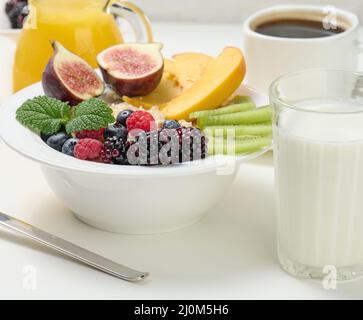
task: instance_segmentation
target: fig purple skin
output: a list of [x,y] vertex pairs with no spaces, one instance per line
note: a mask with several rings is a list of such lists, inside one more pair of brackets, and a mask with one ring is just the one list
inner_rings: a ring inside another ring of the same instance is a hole
[[163,74],[163,67],[156,72],[158,73],[154,73],[142,78],[132,79],[124,79],[116,78],[111,75],[104,68],[100,68],[104,80],[118,95],[123,96],[133,97],[138,96],[143,96],[147,95],[157,88],[160,82]]
[[47,96],[53,97],[62,101],[67,102],[72,106],[76,105],[85,100],[99,96],[104,92],[104,86],[103,82],[87,62],[70,52],[58,43],[54,41],[53,45],[54,49],[54,54],[50,59],[42,75],[42,84],[44,92]]
[[[112,47],[105,50],[98,55],[97,59],[103,78],[107,85],[111,87],[120,97],[125,96],[132,97],[149,95],[159,84],[163,75],[164,65],[163,59],[160,53],[161,44],[125,44]],[[134,68],[136,74],[132,74]]]
[[59,79],[55,72],[53,62],[53,57],[48,63],[42,77],[42,82],[43,88],[45,95],[58,99],[62,101],[67,102],[72,106],[76,105],[83,101],[83,100],[77,97],[70,92],[63,84]]

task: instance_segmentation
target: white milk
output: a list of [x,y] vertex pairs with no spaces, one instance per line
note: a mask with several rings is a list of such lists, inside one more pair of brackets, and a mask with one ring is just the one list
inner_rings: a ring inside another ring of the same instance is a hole
[[[274,126],[274,135],[276,146],[274,155],[275,160],[278,195],[278,231],[279,250],[292,261],[311,267],[323,267],[328,264],[336,267],[353,266],[363,263],[363,114],[359,113],[345,114],[326,114],[304,112],[285,109],[280,114],[278,127]],[[315,110],[336,111],[341,112],[362,110],[362,105],[346,104],[341,102],[325,101],[309,101],[303,107]]]

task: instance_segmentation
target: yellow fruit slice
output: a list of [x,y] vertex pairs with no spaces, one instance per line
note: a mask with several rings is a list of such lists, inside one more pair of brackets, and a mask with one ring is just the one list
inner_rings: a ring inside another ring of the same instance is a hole
[[195,82],[199,81],[203,73],[210,62],[214,59],[206,54],[196,53],[180,53],[173,56],[174,64],[169,67],[171,67],[171,71],[175,76],[175,78],[179,85],[182,89],[184,91],[190,88]]
[[175,75],[172,74],[172,67],[173,61],[166,59],[164,61],[164,70],[162,78],[159,85],[154,91],[147,95],[142,97],[135,97],[131,98],[126,96],[122,97],[124,101],[134,106],[139,107],[143,107],[149,109],[154,106],[159,106],[160,108],[165,104],[173,99],[182,93],[182,90],[175,78]]
[[164,62],[164,71],[163,76],[159,85],[153,92],[146,96],[142,97],[135,97],[131,98],[126,96],[122,97],[124,101],[130,104],[138,107],[141,106],[149,110],[153,106],[158,106],[161,110],[164,105],[178,96],[184,91],[190,88],[194,83],[200,79],[207,65],[212,59],[210,56],[198,53],[181,53],[173,56],[173,60],[165,59]]
[[240,85],[245,75],[246,70],[246,66],[243,54],[238,48],[230,47],[226,47],[218,57],[208,63],[200,79],[186,91],[166,104],[162,111],[168,119],[188,119],[189,113],[196,111],[211,109],[218,107],[229,98]]

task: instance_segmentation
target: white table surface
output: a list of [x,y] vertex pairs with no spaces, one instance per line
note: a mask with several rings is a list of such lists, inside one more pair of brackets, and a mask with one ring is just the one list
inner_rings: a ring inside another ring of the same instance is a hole
[[[76,219],[55,197],[46,184],[37,165],[10,150],[1,142],[0,147],[0,210],[25,220],[54,234],[119,262],[151,273],[151,277],[142,283],[129,283],[109,276],[66,258],[12,233],[0,230],[0,299],[9,298],[70,298],[155,299],[251,299],[259,298],[316,299],[322,298],[339,299],[363,298],[363,279],[338,285],[337,290],[325,290],[320,282],[295,279],[281,270],[276,257],[276,248],[273,169],[271,153],[249,164],[243,164],[232,187],[220,203],[201,223],[177,232],[150,236],[135,236],[112,234],[89,227]],[[241,25],[192,25],[154,24],[155,38],[165,44],[164,54],[168,55],[180,51],[199,51],[216,55],[224,45],[242,46]],[[36,288],[26,285],[30,269],[36,271]],[[121,211],[123,198],[121,194],[119,202]]]

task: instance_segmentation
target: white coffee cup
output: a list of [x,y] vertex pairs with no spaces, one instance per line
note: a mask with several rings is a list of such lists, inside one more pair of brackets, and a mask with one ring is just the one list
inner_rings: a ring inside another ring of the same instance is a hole
[[[246,83],[251,86],[263,92],[267,93],[270,85],[275,79],[284,74],[305,69],[322,68],[353,70],[357,70],[359,49],[358,40],[359,21],[357,16],[352,13],[332,7],[301,5],[281,5],[262,10],[252,15],[245,21],[243,29],[244,35],[244,49],[247,65]],[[263,23],[285,19],[299,19],[320,21],[326,26],[336,25],[346,31],[329,36],[317,38],[284,38],[264,35],[256,32],[255,28]]]

